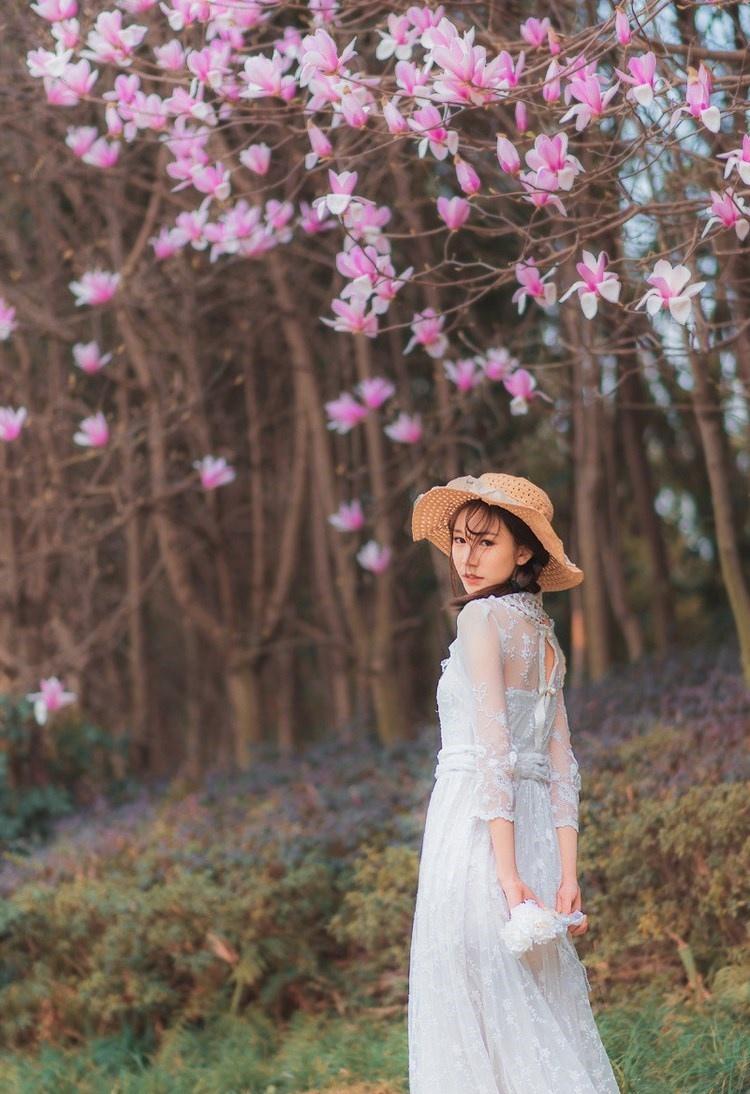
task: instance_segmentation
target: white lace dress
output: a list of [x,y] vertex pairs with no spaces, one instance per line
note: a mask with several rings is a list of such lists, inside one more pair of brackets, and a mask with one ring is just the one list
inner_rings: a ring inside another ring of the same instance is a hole
[[[618,1085],[590,1009],[588,976],[569,935],[517,958],[503,944],[499,929],[510,913],[497,876],[488,820],[500,816],[514,821],[516,863],[521,877],[545,905],[554,909],[561,868],[556,826],[578,827],[580,777],[571,744],[563,695],[565,660],[539,593],[524,592],[473,600],[463,607],[437,689],[441,744],[423,835],[410,955],[408,1012],[409,1094],[618,1094]],[[545,653],[548,639],[555,655],[549,682],[545,681]]]

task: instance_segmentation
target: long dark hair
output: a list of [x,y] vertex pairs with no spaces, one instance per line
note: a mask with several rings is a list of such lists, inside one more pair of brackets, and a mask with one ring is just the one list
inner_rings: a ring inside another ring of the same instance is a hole
[[[513,512],[477,499],[468,501],[458,509],[449,520],[451,546],[450,565],[450,577],[453,596],[446,606],[459,609],[470,601],[491,595],[502,596],[521,591],[539,592],[541,587],[536,579],[550,558],[550,554],[525,522]],[[452,558],[452,548],[454,527],[460,513],[465,513],[466,532],[473,537],[479,537],[493,530],[498,521],[504,523],[510,532],[517,546],[527,546],[532,552],[531,557],[523,565],[516,565],[510,578],[503,582],[483,588],[475,593],[466,593]],[[477,518],[476,527],[469,522]]]

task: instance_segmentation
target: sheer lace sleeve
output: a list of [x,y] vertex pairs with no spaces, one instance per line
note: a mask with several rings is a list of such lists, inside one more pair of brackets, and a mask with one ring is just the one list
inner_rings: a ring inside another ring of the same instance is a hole
[[549,751],[551,771],[551,782],[550,786],[552,809],[555,827],[569,826],[578,831],[578,809],[581,784],[578,764],[572,749],[564,695],[562,687],[557,691],[557,706],[549,744]]
[[514,793],[513,776],[516,754],[511,747],[511,733],[507,715],[500,625],[488,603],[480,599],[465,604],[458,616],[456,652],[472,693],[469,715],[477,749],[477,776],[471,815],[484,820],[500,817],[514,821]]

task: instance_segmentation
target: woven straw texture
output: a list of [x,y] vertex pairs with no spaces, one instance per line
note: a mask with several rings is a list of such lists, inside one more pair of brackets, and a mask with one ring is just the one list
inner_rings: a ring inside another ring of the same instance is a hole
[[552,556],[537,578],[542,590],[553,591],[572,588],[583,581],[583,573],[566,555],[563,544],[551,525],[555,508],[546,492],[526,478],[499,473],[487,472],[478,477],[464,476],[451,480],[444,486],[437,486],[418,496],[414,503],[412,518],[412,535],[414,540],[428,539],[446,555],[451,556],[450,518],[466,501],[479,499],[512,512],[526,523]]

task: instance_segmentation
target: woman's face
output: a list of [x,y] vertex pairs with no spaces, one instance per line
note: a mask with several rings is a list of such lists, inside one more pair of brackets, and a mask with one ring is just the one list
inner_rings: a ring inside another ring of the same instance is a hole
[[[466,529],[466,511],[457,516],[453,532],[452,559],[467,592],[474,593],[483,588],[504,582],[511,578],[515,565],[523,565],[534,553],[527,547],[517,546],[510,531],[501,519],[493,516],[490,530],[480,535],[474,535]],[[475,526],[481,526],[483,515],[475,516],[468,522]]]

